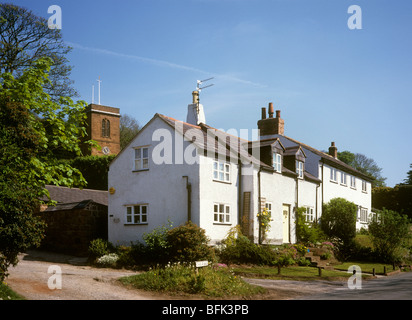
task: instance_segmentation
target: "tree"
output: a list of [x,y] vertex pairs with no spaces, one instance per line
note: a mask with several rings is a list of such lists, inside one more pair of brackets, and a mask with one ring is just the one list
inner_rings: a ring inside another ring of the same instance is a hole
[[341,247],[350,246],[356,235],[356,225],[357,207],[354,203],[342,198],[334,198],[328,203],[323,205],[323,208],[321,220],[321,229],[326,235],[332,238],[337,238]]
[[136,119],[135,119],[129,115],[125,114],[120,119],[120,142],[121,150],[125,148],[131,141],[136,135],[139,132],[140,128],[139,124]]
[[344,151],[342,152],[338,152],[338,159],[344,162],[352,167],[358,171],[372,178],[373,178],[372,187],[381,187],[385,186],[385,182],[386,178],[382,177],[381,174],[382,168],[379,167],[374,160],[362,154],[358,153],[354,154],[348,151]]
[[407,173],[407,178],[405,179],[404,180],[403,184],[412,185],[412,162],[410,165],[411,171],[410,169]]
[[406,215],[402,215],[395,211],[383,209],[381,212],[377,212],[377,216],[369,225],[369,230],[375,250],[382,261],[391,263],[398,262],[402,259],[400,251],[403,244],[407,244],[410,233],[409,221]]
[[0,186],[1,190],[0,197],[0,281],[6,276],[8,267],[17,263],[17,254],[34,245],[39,245],[44,235],[44,223],[34,214],[40,203],[39,199],[49,195],[48,191],[44,188],[46,184],[64,185],[69,187],[75,184],[84,185],[85,181],[80,171],[68,165],[60,163],[52,151],[57,148],[70,151],[80,156],[80,140],[86,134],[85,125],[85,102],[74,103],[70,98],[61,98],[59,105],[44,91],[44,84],[48,82],[48,73],[52,62],[47,57],[38,61],[16,78],[10,73],[1,73],[0,80],[1,85],[0,92]]
[[35,15],[27,9],[10,4],[0,4],[0,73],[11,73],[16,77],[21,76],[26,69],[34,65],[39,58],[48,57],[53,61],[49,73],[49,81],[43,84],[47,93],[56,101],[62,96],[74,97],[78,95],[72,85],[73,81],[69,78],[72,67],[68,65],[67,54],[73,49],[63,43],[61,31],[58,29],[49,29],[48,24],[46,19]]

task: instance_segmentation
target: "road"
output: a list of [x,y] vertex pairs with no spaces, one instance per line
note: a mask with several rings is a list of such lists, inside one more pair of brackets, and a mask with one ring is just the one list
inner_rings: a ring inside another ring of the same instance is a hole
[[397,274],[366,281],[362,281],[362,285],[360,289],[349,289],[348,286],[338,287],[326,293],[321,293],[298,297],[299,300],[412,300],[412,272],[403,272]]

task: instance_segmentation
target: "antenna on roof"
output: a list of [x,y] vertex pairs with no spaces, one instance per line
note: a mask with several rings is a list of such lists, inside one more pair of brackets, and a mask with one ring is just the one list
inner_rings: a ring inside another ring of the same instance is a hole
[[201,80],[197,80],[197,83],[196,90],[198,93],[197,101],[198,109],[199,109],[200,98],[200,94],[201,90],[202,90],[209,87],[213,86],[214,84],[207,85],[202,87],[200,86],[205,82],[214,79],[214,77],[212,77],[207,79]]
[[98,81],[97,79],[98,85],[98,103],[100,106],[100,82],[101,84],[100,75]]
[[214,85],[215,84],[212,84],[202,87],[201,86],[202,83],[210,80],[215,79],[212,77],[204,80],[197,80],[197,90],[200,94],[201,90],[202,90],[208,87],[210,87]]

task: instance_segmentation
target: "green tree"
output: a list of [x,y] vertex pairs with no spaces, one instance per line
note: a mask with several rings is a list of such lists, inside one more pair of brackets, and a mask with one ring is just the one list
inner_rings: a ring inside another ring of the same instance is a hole
[[21,76],[27,68],[33,66],[39,58],[47,57],[52,60],[51,68],[49,72],[50,81],[42,83],[46,91],[56,102],[62,96],[78,96],[76,90],[72,87],[73,81],[69,78],[72,68],[68,63],[67,57],[72,48],[64,44],[62,37],[61,30],[57,29],[49,29],[47,21],[45,18],[37,16],[27,9],[11,4],[0,4],[0,73],[11,73],[16,77]]
[[39,205],[38,199],[49,195],[44,185],[49,184],[70,186],[75,185],[84,185],[85,181],[80,171],[68,165],[60,163],[53,152],[56,148],[66,150],[81,156],[80,145],[80,140],[86,134],[84,109],[86,104],[82,102],[75,103],[69,98],[61,97],[58,105],[44,90],[44,84],[49,82],[48,75],[52,62],[47,57],[38,61],[16,78],[10,73],[3,73],[0,77],[0,186],[2,191],[0,195],[0,277],[1,281],[6,275],[9,265],[17,263],[17,255],[31,246],[40,244],[44,231],[44,224],[34,214]]
[[405,179],[404,180],[403,184],[412,185],[412,163],[410,165],[410,169],[407,173],[407,178]]
[[126,114],[121,116],[120,121],[120,140],[121,150],[125,148],[137,134],[139,132],[140,128],[139,124],[136,119],[135,119],[129,115]]
[[357,207],[354,203],[342,198],[334,198],[328,203],[323,205],[323,208],[321,220],[321,229],[328,237],[337,238],[339,245],[343,248],[351,245],[356,235],[356,223]]
[[374,160],[362,154],[358,153],[355,154],[348,151],[344,151],[342,152],[338,152],[338,159],[344,162],[352,167],[358,171],[372,178],[373,180],[372,187],[381,187],[385,186],[385,181],[387,179],[381,176],[382,168],[379,167]]
[[410,236],[410,224],[407,216],[399,213],[395,211],[383,209],[383,210],[376,213],[377,215],[369,225],[369,230],[375,250],[380,258],[385,262],[394,263],[392,262],[397,262],[402,259],[401,250],[403,244],[407,244]]

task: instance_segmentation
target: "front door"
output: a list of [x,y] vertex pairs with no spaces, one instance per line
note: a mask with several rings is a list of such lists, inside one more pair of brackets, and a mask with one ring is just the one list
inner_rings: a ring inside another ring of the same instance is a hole
[[283,205],[283,243],[288,243],[290,242],[289,237],[290,216],[290,205]]

